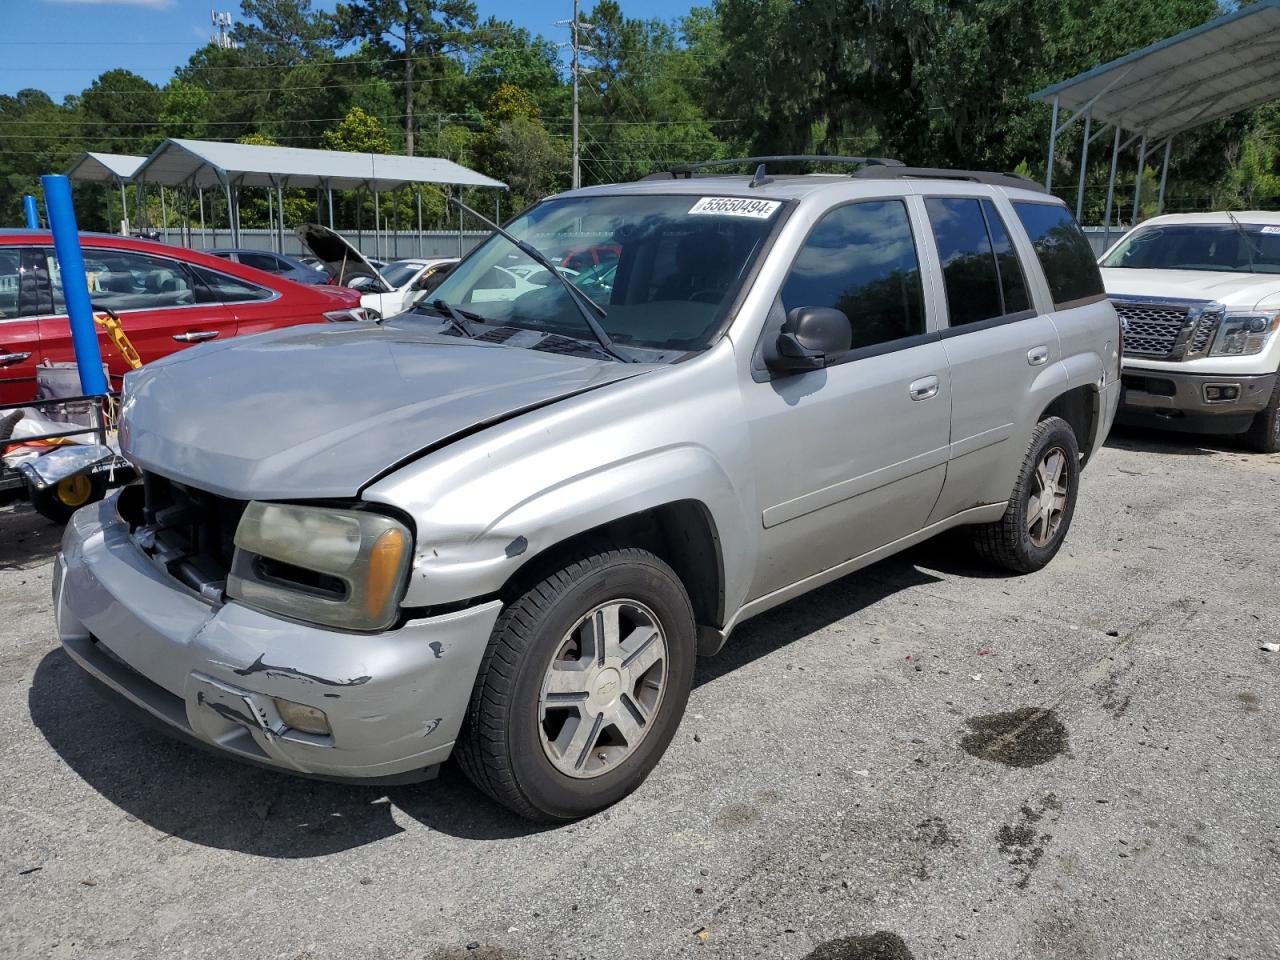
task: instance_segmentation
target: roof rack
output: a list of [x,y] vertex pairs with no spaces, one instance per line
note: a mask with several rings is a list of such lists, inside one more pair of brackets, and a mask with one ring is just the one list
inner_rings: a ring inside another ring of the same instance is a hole
[[996,172],[920,167],[909,167],[901,165],[886,167],[866,167],[853,173],[852,177],[870,179],[937,179],[966,181],[1013,188],[1030,190],[1043,193],[1050,193],[1041,183],[1013,172]]
[[793,162],[826,163],[845,165],[856,165],[864,168],[903,167],[902,161],[887,158],[815,155],[770,155],[707,161],[677,165],[668,170],[646,175],[643,180],[691,178],[696,171],[736,166],[755,165],[757,178],[763,177],[763,172],[760,168],[767,164]]

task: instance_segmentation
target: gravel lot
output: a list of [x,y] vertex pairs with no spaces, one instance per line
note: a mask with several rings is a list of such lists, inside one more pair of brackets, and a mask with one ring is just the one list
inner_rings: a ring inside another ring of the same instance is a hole
[[720,657],[702,662],[686,720],[666,757],[640,792],[597,818],[557,829],[534,829],[489,803],[451,769],[427,786],[383,790],[322,785],[243,767],[166,740],[103,704],[53,641],[48,576],[60,533],[24,506],[0,509],[0,955],[18,957],[460,958],[626,957],[927,958],[1273,958],[1280,954],[1280,655],[1260,648],[1278,639],[1280,458],[1248,454],[1231,445],[1121,432],[1089,467],[1067,547],[1044,573],[1021,579],[992,575],[953,540],[930,543],[747,623]]

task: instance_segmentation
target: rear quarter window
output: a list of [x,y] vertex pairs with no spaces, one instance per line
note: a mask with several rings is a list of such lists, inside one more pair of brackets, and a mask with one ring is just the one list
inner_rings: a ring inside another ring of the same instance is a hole
[[1061,205],[1014,201],[1013,206],[1034,248],[1044,273],[1055,307],[1060,309],[1098,300],[1104,296],[1103,282],[1095,259],[1087,239],[1069,211]]

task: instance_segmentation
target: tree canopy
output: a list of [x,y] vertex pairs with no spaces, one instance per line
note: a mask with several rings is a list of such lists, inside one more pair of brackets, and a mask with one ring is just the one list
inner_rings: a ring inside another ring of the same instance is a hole
[[[599,0],[582,12],[581,147],[583,184],[631,179],[675,163],[753,153],[829,153],[896,156],[912,164],[1025,170],[1042,177],[1049,113],[1029,93],[1218,15],[1217,0],[897,0],[715,0],[672,22],[650,18],[627,0]],[[8,222],[21,222],[21,193],[34,191],[40,174],[63,169],[83,150],[146,154],[168,135],[228,141],[258,136],[279,144],[447,157],[510,183],[516,208],[570,183],[570,75],[557,41],[491,17],[481,20],[473,0],[344,0],[328,13],[307,0],[242,0],[231,49],[205,45],[159,87],[124,68],[107,70],[82,92],[58,102],[37,89],[0,97],[0,211]],[[1175,143],[1166,196],[1172,210],[1275,205],[1280,199],[1280,113],[1273,104],[1202,128]],[[1055,186],[1074,202],[1079,124],[1061,140]],[[1091,150],[1086,222],[1099,220],[1110,151]],[[87,228],[110,226],[112,209],[88,187],[80,216]],[[1122,161],[1121,191],[1132,191],[1134,160]],[[447,208],[436,198],[426,201],[430,216],[448,217]]]

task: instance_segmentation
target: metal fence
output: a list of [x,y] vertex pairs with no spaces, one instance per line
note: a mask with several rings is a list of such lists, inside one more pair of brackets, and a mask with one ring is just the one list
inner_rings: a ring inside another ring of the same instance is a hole
[[[342,235],[366,256],[388,261],[402,258],[421,257],[427,258],[460,256],[488,236],[488,231],[423,231],[422,235],[415,231],[382,231],[376,236],[371,232],[342,231]],[[203,232],[196,228],[191,231],[189,246],[195,249],[225,249],[233,246],[230,230],[207,229]],[[276,242],[274,230],[242,228],[240,232],[240,248],[274,250]],[[284,234],[284,254],[294,256],[310,254],[290,230]],[[185,238],[181,229],[172,227],[160,239],[171,244],[184,245]]]

